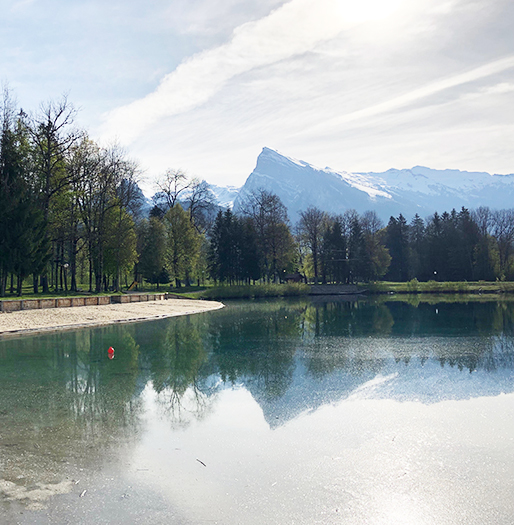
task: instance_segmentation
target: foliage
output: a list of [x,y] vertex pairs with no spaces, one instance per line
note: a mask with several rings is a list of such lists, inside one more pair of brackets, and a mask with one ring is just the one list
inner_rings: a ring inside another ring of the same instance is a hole
[[178,203],[174,207],[168,210],[164,217],[164,222],[166,237],[166,248],[165,255],[166,267],[171,277],[175,279],[176,286],[180,286],[183,280],[189,281],[195,268],[199,255],[199,250],[201,242],[200,236],[189,219],[188,215]]
[[139,263],[138,269],[144,278],[159,288],[159,284],[169,282],[169,275],[165,267],[166,234],[164,223],[155,217],[151,217],[147,220],[143,220],[138,229],[138,236],[141,240]]
[[285,207],[278,196],[266,190],[262,189],[253,192],[247,196],[246,201],[243,205],[243,215],[248,218],[255,233],[258,261],[260,273],[268,282],[279,282],[285,273],[293,271],[296,259],[296,246],[289,227],[289,221]]

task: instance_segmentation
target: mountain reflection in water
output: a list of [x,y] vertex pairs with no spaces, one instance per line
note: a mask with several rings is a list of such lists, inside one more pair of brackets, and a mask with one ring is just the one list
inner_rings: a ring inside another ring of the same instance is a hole
[[[72,417],[80,417],[83,432],[88,433],[98,420],[108,425],[109,420],[130,422],[137,410],[139,396],[147,384],[151,384],[167,414],[179,425],[207,411],[210,396],[224,388],[245,387],[261,405],[269,424],[276,426],[305,410],[352,396],[415,400],[427,403],[496,394],[514,391],[514,304],[506,302],[420,304],[416,307],[403,303],[320,300],[313,302],[306,300],[279,300],[229,303],[227,308],[211,314],[0,341],[0,416],[16,411],[18,417],[32,419],[33,401],[38,400],[42,425],[52,417],[52,407],[58,406]],[[111,363],[106,359],[108,346],[116,348],[116,358]],[[29,406],[22,405],[30,398]]]
[[[175,509],[158,499],[173,492],[176,505],[198,489],[196,467],[204,468],[205,505],[214,505],[217,513],[227,517],[224,523],[236,522],[239,510],[216,508],[218,495],[208,492],[222,480],[235,495],[235,501],[250,496],[231,481],[230,468],[238,468],[247,482],[255,484],[255,503],[259,512],[241,515],[245,523],[262,523],[261,517],[269,511],[273,515],[298,488],[291,480],[291,488],[262,501],[260,482],[272,483],[283,471],[304,468],[298,461],[287,461],[291,439],[295,439],[299,455],[309,453],[312,464],[324,463],[315,480],[310,480],[312,469],[302,470],[307,489],[313,487],[327,502],[323,504],[300,498],[292,507],[283,508],[282,518],[293,515],[303,500],[306,514],[340,503],[339,492],[324,491],[329,475],[340,476],[344,498],[357,502],[348,495],[350,489],[371,496],[376,493],[375,470],[369,469],[368,460],[401,443],[387,434],[398,430],[392,417],[401,417],[404,440],[414,440],[406,450],[420,450],[417,439],[434,448],[429,468],[438,468],[440,446],[453,425],[445,423],[431,441],[423,437],[428,428],[413,425],[420,410],[435,424],[459,411],[457,407],[437,412],[443,401],[495,399],[487,414],[497,414],[496,406],[514,390],[514,303],[500,301],[409,305],[401,302],[314,300],[231,301],[224,310],[194,316],[0,340],[0,522],[40,523],[28,512],[22,521],[15,502],[29,501],[24,511],[36,512],[49,502],[31,502],[32,494],[46,494],[40,484],[80,493],[86,480],[104,499],[76,509],[95,520],[102,507],[102,518],[109,522],[111,510],[127,521],[143,509],[142,520],[168,522]],[[353,477],[344,477],[332,457],[345,457],[349,466],[355,444],[363,444]],[[125,477],[150,499],[143,504],[137,499],[118,504]],[[347,507],[350,523],[367,523],[370,499],[363,499],[358,511]],[[146,479],[139,478],[149,467],[164,469],[154,490],[146,495]],[[199,458],[198,449],[218,463],[218,477],[214,479]],[[53,508],[65,521],[71,518],[75,503]],[[397,455],[398,463],[391,463],[391,480],[399,484],[398,477],[402,455]],[[200,504],[194,499],[185,511],[193,522]],[[446,459],[459,474],[462,460],[449,453]],[[377,447],[366,450],[368,432],[374,432]],[[273,449],[254,441],[255,432],[274,445]],[[496,476],[490,475],[491,494],[497,492]],[[321,455],[310,449],[310,439],[315,439]],[[110,468],[115,472],[112,483],[104,484]],[[252,449],[260,452],[245,469]],[[437,491],[439,476],[434,474],[432,491]],[[201,516],[211,516],[213,510],[206,506]],[[168,473],[178,470],[183,478],[177,479]],[[466,432],[473,436],[478,420]],[[361,476],[357,491],[350,485]],[[114,359],[108,352],[109,346],[115,348]],[[78,489],[70,480],[82,480]],[[273,510],[264,501],[275,501]],[[233,449],[224,449],[227,439]],[[261,479],[253,476],[261,468]]]

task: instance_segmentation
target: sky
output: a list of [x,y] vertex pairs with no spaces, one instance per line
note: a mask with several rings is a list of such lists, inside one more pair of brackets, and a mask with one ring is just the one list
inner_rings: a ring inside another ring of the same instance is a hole
[[7,85],[24,111],[37,112],[40,105],[65,95],[78,110],[77,123],[103,146],[118,142],[141,167],[144,189],[151,194],[155,179],[170,167],[220,186],[241,186],[254,168],[263,146],[315,165],[342,171],[366,172],[420,166],[514,174],[514,3],[510,0],[295,0],[108,0],[0,0],[0,83]]

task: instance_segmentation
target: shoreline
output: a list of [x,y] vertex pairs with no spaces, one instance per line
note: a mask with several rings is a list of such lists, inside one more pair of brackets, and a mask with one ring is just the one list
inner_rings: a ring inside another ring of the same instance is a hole
[[216,310],[224,307],[223,303],[215,301],[180,299],[169,299],[165,301],[155,301],[59,308],[54,308],[27,310],[0,313],[0,339],[15,336],[31,335],[46,332],[77,329],[111,324],[155,320],[178,316],[194,314]]

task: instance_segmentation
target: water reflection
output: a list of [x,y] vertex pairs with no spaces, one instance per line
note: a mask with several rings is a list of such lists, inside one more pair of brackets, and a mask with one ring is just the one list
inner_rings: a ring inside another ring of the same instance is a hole
[[[8,442],[20,424],[26,425],[28,441],[37,441],[42,432],[70,420],[72,430],[93,446],[102,446],[102,432],[111,433],[123,426],[133,428],[138,416],[138,399],[149,382],[158,396],[164,412],[180,425],[208,411],[211,397],[222,388],[243,385],[259,400],[269,404],[291,396],[309,388],[320,401],[343,397],[379,374],[386,376],[396,374],[402,379],[439,373],[432,365],[475,374],[466,395],[480,395],[484,379],[478,372],[488,373],[501,389],[513,390],[501,377],[510,377],[514,366],[514,304],[505,302],[450,304],[421,304],[327,301],[302,301],[233,302],[224,310],[209,315],[0,341],[0,419],[16,416],[14,425],[4,425],[3,440]],[[439,400],[456,393],[439,391]],[[106,351],[110,346],[116,349],[115,359]],[[412,390],[412,398],[418,398],[418,393]]]
[[[428,304],[413,305],[397,302],[315,300],[287,300],[230,303],[226,309],[197,316],[5,340],[0,340],[0,479],[28,485],[45,472],[45,483],[61,482],[64,473],[72,479],[82,468],[100,468],[107,461],[116,461],[141,435],[145,427],[144,393],[153,390],[160,417],[174,428],[183,429],[211,414],[222,391],[243,387],[259,405],[269,427],[278,428],[302,413],[342,399],[389,399],[430,403],[451,399],[467,399],[514,392],[514,304],[509,302]],[[115,348],[114,360],[107,349]]]
[[205,341],[205,334],[202,330],[197,318],[185,317],[170,323],[161,323],[158,329],[147,323],[136,326],[135,336],[138,340],[145,341],[146,352],[141,356],[140,365],[144,384],[150,382],[154,390],[158,395],[157,399],[163,412],[175,426],[183,426],[189,424],[192,418],[200,418],[208,412],[211,401],[212,388],[208,387],[204,380],[205,375],[201,370],[209,358]]

